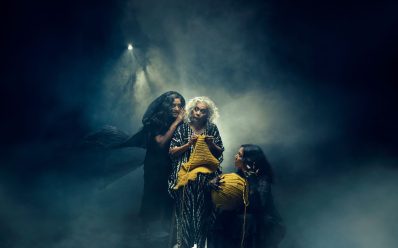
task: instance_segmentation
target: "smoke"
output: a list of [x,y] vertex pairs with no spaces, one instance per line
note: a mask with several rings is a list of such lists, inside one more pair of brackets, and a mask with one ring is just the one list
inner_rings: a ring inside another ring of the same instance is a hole
[[[350,161],[345,172],[334,175],[325,175],[315,178],[306,177],[297,184],[295,189],[284,188],[281,193],[288,191],[289,198],[282,199],[280,207],[284,215],[288,230],[287,238],[282,243],[283,247],[369,247],[378,247],[391,248],[396,246],[398,240],[394,233],[398,231],[397,218],[395,210],[398,206],[398,200],[393,196],[397,185],[397,171],[390,166],[396,166],[396,161],[383,158],[378,158],[368,161]],[[352,167],[360,165],[361,169]],[[279,200],[282,196],[275,195]]]
[[[307,89],[300,89],[301,80],[293,76],[285,77],[272,72],[271,54],[267,56],[268,52],[267,47],[272,45],[272,37],[266,37],[266,32],[257,35],[257,29],[250,26],[262,13],[262,9],[256,9],[252,6],[240,8],[229,3],[215,4],[210,3],[194,4],[181,1],[166,2],[150,1],[140,2],[132,1],[127,4],[124,28],[126,33],[134,27],[128,24],[140,24],[140,29],[151,42],[146,49],[138,47],[133,50],[134,57],[127,51],[103,80],[103,97],[102,102],[106,110],[98,109],[93,112],[102,112],[102,124],[107,120],[130,131],[136,130],[140,124],[140,119],[149,103],[165,91],[172,90],[180,92],[187,100],[193,97],[204,95],[214,100],[220,110],[221,117],[217,123],[226,147],[224,167],[231,167],[233,155],[242,143],[254,143],[267,146],[276,146],[291,147],[298,144],[313,144],[319,142],[325,142],[328,138],[339,135],[340,126],[327,122],[337,116],[320,107],[314,111],[316,102],[311,91]],[[315,118],[318,112],[325,112],[320,120]],[[263,56],[254,56],[258,49]],[[334,108],[341,107],[336,103]],[[130,55],[130,60],[125,59]]]
[[[285,58],[283,67],[274,52],[294,49],[290,46],[302,40],[280,42],[275,38],[277,31],[271,20],[275,10],[269,2],[243,4],[232,1],[148,1],[123,1],[115,19],[114,30],[106,39],[112,40],[126,38],[126,49],[93,70],[97,75],[92,77],[88,71],[81,79],[81,70],[90,68],[91,59],[80,60],[74,58],[60,76],[55,94],[66,109],[78,106],[83,115],[82,121],[94,130],[106,124],[114,125],[127,132],[134,133],[141,125],[141,118],[149,103],[165,91],[174,90],[180,92],[187,100],[196,96],[208,96],[217,104],[221,115],[217,122],[225,147],[223,167],[224,172],[233,171],[233,156],[241,144],[252,143],[261,145],[275,170],[277,179],[274,189],[275,201],[289,230],[280,248],[355,247],[393,247],[397,242],[394,235],[398,232],[395,210],[398,206],[394,191],[398,186],[396,182],[395,160],[364,153],[359,154],[362,160],[347,160],[353,145],[360,145],[350,139],[348,126],[355,116],[352,112],[348,95],[343,87],[327,85],[288,69],[296,58]],[[99,190],[102,175],[99,171],[108,166],[129,162],[139,151],[133,150],[108,153],[99,151],[88,154],[83,151],[64,151],[60,139],[53,144],[32,144],[14,151],[10,160],[0,158],[10,172],[0,173],[0,247],[143,247],[136,235],[140,227],[137,216],[142,190],[142,168],[115,181],[103,190]],[[134,51],[127,51],[127,42],[133,42]],[[72,128],[60,131],[68,134]],[[300,51],[297,56],[302,56],[306,51]],[[49,113],[50,119],[58,114]],[[308,56],[299,61],[313,59]],[[70,79],[74,87],[67,86]]]
[[[275,168],[277,175],[281,180],[280,188],[276,187],[276,200],[288,227],[288,235],[280,247],[393,247],[395,240],[390,231],[397,228],[387,217],[392,216],[397,204],[395,197],[385,202],[385,196],[393,193],[395,174],[382,168],[379,172],[379,185],[374,185],[374,173],[357,169],[342,176],[338,172],[347,168],[374,168],[378,165],[363,165],[355,160],[352,164],[345,164],[342,157],[345,153],[333,145],[345,134],[345,119],[348,111],[345,97],[339,97],[341,89],[308,87],[306,82],[292,74],[282,75],[275,68],[269,47],[275,46],[271,32],[261,30],[261,35],[253,25],[253,21],[264,13],[264,9],[255,9],[251,6],[240,9],[227,2],[220,4],[203,3],[199,5],[181,1],[169,2],[147,1],[129,3],[138,22],[151,43],[144,55],[146,63],[136,70],[133,100],[134,113],[142,113],[150,101],[167,90],[177,90],[187,99],[202,95],[210,97],[218,105],[221,117],[217,122],[225,147],[223,169],[227,172],[233,170],[233,156],[242,143],[261,144]],[[336,172],[326,175],[321,173],[323,166],[336,167]],[[309,180],[302,184],[302,179],[284,178],[295,175],[299,177],[305,177]],[[322,147],[333,150],[327,153],[321,152]],[[328,161],[326,157],[334,153],[335,157]],[[267,30],[267,22],[260,27]],[[311,170],[319,173],[306,174]],[[256,51],[263,55],[256,57]],[[379,206],[381,200],[384,204]]]
[[[143,172],[141,168],[123,177],[108,185],[105,189],[101,188],[102,180],[98,175],[100,168],[104,158],[113,159],[109,156],[103,156],[97,152],[89,154],[85,152],[74,154],[70,161],[48,161],[52,166],[57,167],[56,162],[74,169],[49,168],[44,172],[36,174],[29,173],[33,180],[29,182],[20,177],[22,184],[15,182],[19,177],[12,173],[1,173],[0,198],[2,203],[0,207],[1,230],[0,243],[2,247],[35,247],[39,248],[54,247],[60,248],[67,247],[112,247],[116,246],[139,247],[141,244],[135,240],[139,228],[137,215],[141,197],[143,181],[142,176]],[[119,160],[123,152],[118,152]],[[22,163],[19,159],[16,163]]]

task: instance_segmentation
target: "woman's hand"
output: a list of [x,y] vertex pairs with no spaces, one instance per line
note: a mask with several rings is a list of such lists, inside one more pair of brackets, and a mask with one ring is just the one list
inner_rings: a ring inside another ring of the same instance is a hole
[[216,158],[220,156],[224,150],[220,148],[220,147],[215,144],[214,140],[214,136],[206,136],[205,139],[205,141],[207,145],[212,153]]
[[185,117],[185,110],[183,109],[182,108],[179,112],[179,113],[176,119],[176,122],[179,123],[183,121]]
[[205,139],[205,141],[209,147],[211,147],[215,145],[214,140],[214,136],[206,136]]
[[195,144],[198,138],[198,136],[196,135],[192,135],[190,140],[186,143],[183,145],[178,147],[174,147],[169,149],[169,153],[172,157],[176,157],[180,155],[186,151],[193,145]]
[[208,182],[208,186],[213,190],[216,190],[217,191],[221,189],[220,184],[220,178],[221,177],[217,176]]
[[197,141],[198,137],[198,136],[194,134],[195,135],[192,135],[188,143],[190,144],[188,145],[195,145]]

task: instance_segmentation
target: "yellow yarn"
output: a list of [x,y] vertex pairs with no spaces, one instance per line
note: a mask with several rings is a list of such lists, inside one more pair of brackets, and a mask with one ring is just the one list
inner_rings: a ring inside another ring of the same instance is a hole
[[244,178],[240,177],[237,173],[229,173],[221,175],[220,185],[220,189],[216,191],[212,191],[212,198],[213,202],[217,208],[224,210],[229,210],[238,209],[244,205],[247,201],[247,197],[245,193],[246,182]]
[[219,166],[219,162],[213,155],[210,151],[205,141],[205,135],[200,135],[197,140],[193,151],[191,155],[188,162],[182,165],[178,173],[177,183],[174,189],[177,189],[182,186],[187,185],[188,181],[192,181],[196,179],[198,173],[209,174],[215,172]]
[[205,141],[205,135],[200,135],[197,140],[192,154],[188,162],[182,165],[186,171],[192,170],[198,167],[203,166],[207,167],[210,169],[215,170],[218,168],[219,162],[213,155],[210,151],[206,142]]

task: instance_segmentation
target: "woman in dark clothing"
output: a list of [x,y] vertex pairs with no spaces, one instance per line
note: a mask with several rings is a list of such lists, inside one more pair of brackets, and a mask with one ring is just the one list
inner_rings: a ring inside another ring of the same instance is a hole
[[235,166],[237,170],[236,174],[242,177],[246,182],[246,186],[242,193],[242,204],[238,208],[225,210],[218,209],[216,223],[209,242],[209,247],[213,248],[230,247],[236,247],[255,248],[260,247],[275,248],[284,236],[285,230],[281,218],[274,205],[271,187],[273,181],[273,175],[271,167],[260,147],[256,145],[247,144],[241,146],[238,152],[235,156]]
[[[162,221],[165,228],[169,229],[173,208],[173,202],[168,193],[168,179],[171,172],[171,162],[168,151],[171,139],[174,132],[185,118],[185,100],[182,95],[174,91],[169,91],[156,98],[148,107],[142,119],[143,127],[135,134],[130,136],[115,127],[109,126],[105,126],[102,130],[90,134],[86,136],[85,141],[87,144],[96,145],[110,149],[115,149],[127,147],[140,147],[146,149],[144,164],[144,187],[139,215],[140,214],[144,225],[143,232],[148,225],[156,221]],[[129,166],[134,169],[140,164],[132,162]]]
[[[171,161],[168,154],[169,146],[173,133],[183,120],[185,115],[184,106],[185,108],[185,100],[179,93],[171,91],[163,94],[150,104],[143,118],[143,128],[141,132],[144,132],[146,148],[146,154],[144,162],[144,190],[141,203],[140,214],[145,223],[158,220],[161,220],[168,229],[172,215],[173,202],[169,195],[167,190],[168,186],[168,178],[171,172]],[[131,143],[134,139],[132,138],[125,143]]]

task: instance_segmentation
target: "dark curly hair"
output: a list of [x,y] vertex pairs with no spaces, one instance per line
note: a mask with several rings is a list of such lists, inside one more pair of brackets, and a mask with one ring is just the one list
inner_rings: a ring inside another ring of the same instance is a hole
[[185,100],[183,96],[179,93],[174,91],[170,91],[163,94],[153,101],[149,106],[147,110],[144,115],[142,122],[143,122],[144,127],[158,130],[162,131],[168,129],[175,118],[172,115],[172,107],[174,99],[181,99],[181,107],[184,108],[185,106]]
[[257,176],[261,177],[265,177],[268,182],[273,183],[274,181],[274,177],[272,168],[265,155],[261,148],[257,145],[249,144],[244,144],[240,146],[243,148],[243,157],[242,159],[245,164],[249,166],[254,170],[258,170]]

